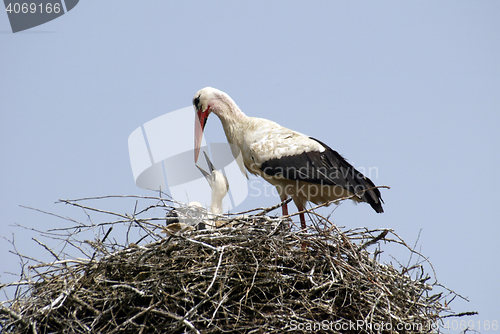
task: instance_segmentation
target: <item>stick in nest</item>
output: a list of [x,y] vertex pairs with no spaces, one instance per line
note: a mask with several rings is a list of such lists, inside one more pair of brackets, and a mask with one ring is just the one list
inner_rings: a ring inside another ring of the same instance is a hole
[[[423,264],[403,266],[399,269],[381,262],[378,255],[385,243],[392,243],[419,256],[419,262],[428,260],[411,248],[391,229],[361,229],[341,230],[323,216],[309,232],[288,229],[284,219],[258,215],[232,217],[232,226],[211,230],[199,230],[176,233],[165,239],[156,238],[156,232],[161,227],[153,222],[165,217],[142,217],[152,211],[136,209],[134,215],[109,213],[120,220],[100,225],[103,237],[97,236],[91,252],[82,250],[78,253],[89,254],[89,259],[74,259],[50,247],[50,243],[39,243],[57,259],[53,262],[26,268],[25,279],[19,281],[17,286],[28,286],[22,292],[0,306],[0,325],[5,333],[30,332],[55,332],[64,330],[69,333],[115,332],[172,333],[178,332],[213,333],[232,331],[279,333],[293,330],[290,326],[293,322],[311,323],[325,320],[337,324],[364,322],[367,326],[386,323],[396,328],[397,324],[427,325],[442,320],[449,311],[448,300],[458,295],[436,283],[428,284]],[[76,228],[62,247],[84,247],[85,231]],[[142,235],[137,243],[125,247],[116,240],[122,230],[127,239],[135,230]],[[154,198],[155,203],[164,211],[164,199]],[[308,252],[301,251],[301,245],[307,239]],[[378,244],[378,249],[372,253],[369,248]],[[79,208],[91,211],[89,204]],[[472,315],[463,311],[455,316]]]

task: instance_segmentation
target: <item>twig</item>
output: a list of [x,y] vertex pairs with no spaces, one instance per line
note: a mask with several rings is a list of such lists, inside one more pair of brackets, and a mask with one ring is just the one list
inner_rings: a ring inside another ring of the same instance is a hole
[[215,282],[216,278],[217,278],[217,274],[219,270],[222,260],[223,255],[225,248],[225,246],[224,246],[219,249],[217,249],[220,253],[218,263],[212,280],[210,284],[204,293],[206,296],[210,290]]
[[[223,228],[180,232],[163,239],[157,233],[164,225],[167,200],[160,197],[142,198],[134,197],[132,214],[118,214],[105,210],[93,210],[91,204],[80,201],[101,200],[97,198],[73,200],[74,207],[83,210],[91,223],[60,227],[58,231],[39,232],[59,243],[56,249],[48,243],[42,244],[56,259],[48,263],[24,256],[15,249],[22,262],[22,276],[17,282],[0,285],[0,289],[11,287],[19,288],[14,298],[0,303],[0,327],[8,332],[49,332],[63,328],[67,333],[110,332],[186,332],[211,334],[235,331],[252,333],[263,332],[276,333],[287,329],[292,320],[304,323],[320,319],[338,319],[339,323],[362,321],[368,325],[384,323],[399,324],[427,324],[447,317],[471,315],[475,312],[464,312],[446,316],[450,310],[449,303],[461,296],[432,280],[436,277],[434,268],[422,254],[411,247],[391,229],[342,228],[314,210],[320,206],[305,211],[314,226],[306,231],[285,226],[286,217],[277,218],[263,215],[224,215],[217,218],[226,222]],[[381,263],[379,254],[388,243],[410,253],[410,262]],[[100,221],[91,216],[97,213],[111,215],[113,219]],[[300,246],[305,240],[309,244],[306,252]],[[377,244],[377,249],[370,253],[368,246]],[[74,249],[85,258],[73,257]],[[159,216],[151,215],[158,208]],[[139,240],[135,245],[127,240]],[[87,233],[94,233],[89,240]],[[35,261],[31,267],[26,264]]]
[[389,232],[389,230],[385,230],[376,237],[364,243],[358,247],[358,250],[362,250],[386,237],[386,236]]
[[153,305],[152,305],[138,313],[133,316],[126,321],[121,324],[113,330],[108,333],[111,334],[115,333],[124,328],[128,325],[132,323],[134,320],[148,312],[159,305],[162,302],[160,301]]
[[35,238],[32,238],[32,240],[33,240],[43,247],[44,248],[55,257],[57,261],[61,261],[57,254],[54,253],[52,249],[51,249],[41,242]]
[[441,316],[441,318],[456,317],[469,316],[478,315],[478,312],[474,311],[470,311],[468,312],[462,312],[460,313],[447,315]]

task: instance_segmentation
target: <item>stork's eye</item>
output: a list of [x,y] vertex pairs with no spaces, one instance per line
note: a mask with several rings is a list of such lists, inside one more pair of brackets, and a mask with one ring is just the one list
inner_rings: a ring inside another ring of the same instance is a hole
[[197,97],[193,99],[193,104],[196,108],[198,110],[200,109],[200,105],[199,107],[200,101],[200,96],[197,96]]

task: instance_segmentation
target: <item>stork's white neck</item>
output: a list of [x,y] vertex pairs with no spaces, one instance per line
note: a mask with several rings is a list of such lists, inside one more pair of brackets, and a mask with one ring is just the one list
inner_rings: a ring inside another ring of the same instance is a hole
[[210,209],[208,210],[212,213],[217,214],[223,214],[223,198],[227,195],[229,186],[226,177],[220,172],[214,169],[212,172],[211,178],[209,181],[212,192]]
[[212,201],[210,206],[209,211],[214,214],[222,214],[223,212],[223,208],[222,201],[224,196],[220,196],[220,194],[216,193],[213,190],[212,192]]
[[245,122],[248,118],[239,108],[232,100],[226,100],[214,109],[213,111],[219,118],[221,122],[226,135],[227,139],[230,144],[235,144],[239,146],[239,140],[241,137],[241,131],[243,130]]

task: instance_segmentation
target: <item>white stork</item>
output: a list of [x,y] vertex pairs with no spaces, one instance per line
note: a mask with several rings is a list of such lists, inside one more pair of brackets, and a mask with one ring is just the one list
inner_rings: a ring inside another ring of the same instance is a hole
[[[291,196],[299,211],[303,211],[307,201],[319,204],[344,197],[351,196],[355,202],[367,202],[378,214],[383,212],[381,195],[371,180],[358,171],[338,153],[318,140],[300,133],[281,126],[275,122],[265,119],[246,116],[239,108],[229,95],[215,88],[207,87],[197,92],[193,99],[193,103],[197,116],[195,123],[195,163],[198,159],[203,132],[208,117],[212,112],[218,116],[221,122],[234,156],[245,174],[242,164],[250,173],[260,176],[276,187],[282,202]],[[304,213],[300,213],[301,227],[306,228]],[[282,215],[288,215],[288,209],[286,204],[282,206]]]
[[207,180],[211,188],[212,195],[211,200],[211,204],[208,212],[219,215],[223,213],[223,205],[222,201],[228,192],[229,186],[227,179],[223,174],[216,169],[210,160],[205,152],[203,152],[209,168],[211,173],[209,173],[197,165],[196,166]]

